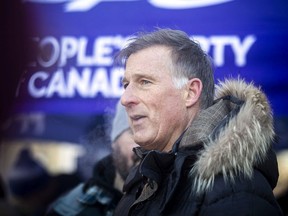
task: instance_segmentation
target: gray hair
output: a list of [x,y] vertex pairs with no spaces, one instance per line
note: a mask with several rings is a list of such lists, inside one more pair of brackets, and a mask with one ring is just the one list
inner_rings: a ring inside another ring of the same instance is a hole
[[118,53],[116,57],[116,62],[124,64],[126,67],[126,62],[130,55],[146,48],[151,47],[156,45],[160,45],[165,46],[171,49],[171,56],[174,69],[175,67],[175,71],[173,74],[173,81],[176,88],[180,88],[184,86],[190,79],[194,78],[198,78],[202,81],[203,87],[202,92],[200,98],[201,104],[201,108],[206,108],[210,106],[213,102],[214,94],[214,80],[212,63],[210,58],[201,48],[199,44],[189,38],[189,36],[184,32],[179,30],[165,29],[158,29],[149,33],[140,32],[137,36],[130,39],[131,42]]

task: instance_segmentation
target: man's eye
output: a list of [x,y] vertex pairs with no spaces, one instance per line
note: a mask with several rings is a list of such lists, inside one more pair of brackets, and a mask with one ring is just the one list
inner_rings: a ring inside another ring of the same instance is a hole
[[123,87],[125,90],[128,86],[128,83],[123,83]]
[[150,84],[151,82],[147,80],[141,80],[141,84],[144,85]]

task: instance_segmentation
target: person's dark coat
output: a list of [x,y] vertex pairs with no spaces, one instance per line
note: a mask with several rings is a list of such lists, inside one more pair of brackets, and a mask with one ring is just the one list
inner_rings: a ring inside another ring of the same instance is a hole
[[272,191],[277,182],[278,176],[277,160],[271,146],[274,136],[272,112],[266,97],[261,90],[240,80],[234,80],[219,84],[216,90],[216,100],[212,106],[200,112],[189,127],[175,143],[171,152],[148,151],[138,148],[134,150],[142,159],[141,164],[131,172],[126,180],[124,187],[124,195],[117,207],[114,215],[119,216],[133,215],[138,216],[144,215],[151,216],[161,215],[165,216],[172,215],[182,216],[205,215],[218,216],[216,215],[234,216],[255,215],[268,216],[283,215],[275,199]]
[[46,214],[48,216],[91,216],[89,215],[98,216],[112,216],[117,204],[121,198],[122,193],[114,188],[114,181],[116,173],[112,157],[111,155],[108,155],[95,164],[93,171],[93,177],[85,183],[81,183],[66,194],[55,201],[51,206],[49,210]]

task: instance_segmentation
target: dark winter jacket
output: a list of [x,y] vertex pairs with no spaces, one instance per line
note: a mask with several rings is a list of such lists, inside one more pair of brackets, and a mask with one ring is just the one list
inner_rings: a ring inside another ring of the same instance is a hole
[[96,216],[110,216],[113,214],[114,210],[122,195],[122,193],[117,190],[113,187],[114,183],[115,175],[115,169],[111,155],[109,155],[95,164],[93,171],[93,176],[90,180],[85,183],[86,184],[82,183],[54,202],[46,216],[89,216],[91,215]]
[[273,195],[272,190],[276,185],[278,177],[277,161],[271,145],[274,135],[272,115],[269,104],[263,92],[251,84],[247,84],[243,81],[236,80],[223,82],[216,89],[216,99],[214,104],[207,109],[201,111],[189,127],[175,143],[171,152],[145,151],[139,148],[134,150],[142,159],[140,165],[133,170],[128,177],[124,186],[124,195],[115,212],[116,216],[134,215],[138,216],[175,215],[179,216],[206,215],[242,216],[247,215],[263,216],[282,215],[281,211]]

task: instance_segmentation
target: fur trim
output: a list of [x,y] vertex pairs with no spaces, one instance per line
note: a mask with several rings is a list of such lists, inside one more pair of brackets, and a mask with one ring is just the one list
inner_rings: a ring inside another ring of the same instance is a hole
[[237,80],[226,80],[217,86],[215,95],[216,99],[228,95],[232,95],[244,101],[244,103],[237,115],[231,119],[225,128],[224,127],[215,140],[211,140],[205,144],[203,151],[200,152],[199,157],[195,165],[191,171],[191,174],[195,180],[194,185],[197,194],[203,193],[213,187],[215,176],[220,173],[222,173],[225,181],[233,181],[236,176],[241,173],[247,178],[251,178],[253,173],[253,166],[265,159],[267,152],[271,145],[274,135],[272,111],[268,101],[265,95],[260,88],[255,87],[252,82],[249,84],[239,79]]

